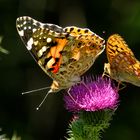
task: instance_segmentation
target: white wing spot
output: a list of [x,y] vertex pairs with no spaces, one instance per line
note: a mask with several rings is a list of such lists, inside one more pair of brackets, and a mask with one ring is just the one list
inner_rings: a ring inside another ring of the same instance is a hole
[[35,46],[38,45],[38,41],[35,41],[34,44]]
[[33,38],[30,38],[28,42],[27,43],[27,49],[30,50],[32,49],[33,42]]
[[46,41],[48,42],[46,43],[50,43],[52,40],[52,38],[48,37]]
[[24,25],[28,22],[24,21],[23,24]]
[[24,36],[24,30],[20,30],[22,31],[18,31],[20,36]]
[[38,29],[35,28],[31,31],[33,31],[33,33]]
[[41,57],[43,54],[47,49],[47,48],[48,47],[44,46],[38,51],[37,55],[38,53],[38,57]]
[[43,55],[42,49],[40,49],[37,54],[39,58],[40,57]]
[[55,32],[51,30],[49,32],[51,35]]
[[21,27],[18,23],[17,26],[19,29]]
[[60,33],[55,32],[56,37],[57,36],[60,36]]
[[43,39],[46,39],[46,36],[44,36]]
[[45,46],[44,47],[43,45],[42,50],[44,53],[47,49],[47,47]]
[[25,26],[24,29],[25,30],[28,28]]

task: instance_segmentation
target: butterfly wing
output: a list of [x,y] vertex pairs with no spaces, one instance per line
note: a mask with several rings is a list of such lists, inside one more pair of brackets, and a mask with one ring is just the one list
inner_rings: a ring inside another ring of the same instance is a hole
[[110,36],[107,42],[106,50],[109,63],[108,65],[109,65],[108,71],[109,71],[112,78],[118,81],[122,81],[131,83],[135,85],[140,86],[140,63],[135,57],[133,53],[124,40],[120,35],[116,34],[115,34],[111,36]]
[[65,26],[64,31],[74,36],[85,35],[90,35],[95,34],[87,28],[79,28],[75,26],[68,26],[70,27],[66,27]]
[[[114,72],[114,77],[120,81],[122,81],[130,83],[137,86],[140,86],[140,62],[133,56],[129,55],[126,53],[120,53],[112,63],[114,65],[111,68],[113,74]],[[116,63],[117,60],[120,63]]]
[[[116,34],[112,35],[108,38],[106,46],[106,52],[109,63],[108,65],[109,65],[108,71],[112,78],[120,80],[121,77],[120,74],[125,73],[126,69],[126,67],[124,70],[124,66],[127,67],[128,67],[129,64],[128,63],[134,64],[136,62],[132,61],[135,59],[133,59],[134,55],[133,53],[124,40],[120,35]],[[129,62],[128,60],[129,58]]]
[[56,73],[59,69],[61,61],[61,54],[60,54],[67,42],[66,36],[68,36],[68,33],[64,32],[63,28],[53,24],[44,24],[33,19],[29,17],[23,16],[25,17],[19,17],[17,20],[16,24],[18,32],[25,45],[30,52],[33,56],[33,57],[40,66],[47,74],[51,75],[51,73]]
[[69,87],[74,84],[80,80],[80,76],[90,68],[99,54],[103,53],[104,47],[104,40],[94,33],[87,29],[78,28],[73,26],[71,27],[62,28],[56,25],[52,24],[44,24],[33,19],[29,17],[21,17],[17,19],[17,29],[19,34],[25,45],[36,61],[39,65],[44,71],[46,73],[54,80],[51,89],[63,89]]
[[112,35],[108,38],[106,46],[106,50],[107,56],[109,63],[113,63],[112,62],[115,58],[115,57],[123,52],[124,53],[131,56],[135,56],[134,55],[133,53],[124,40],[121,36],[117,34],[114,34]]

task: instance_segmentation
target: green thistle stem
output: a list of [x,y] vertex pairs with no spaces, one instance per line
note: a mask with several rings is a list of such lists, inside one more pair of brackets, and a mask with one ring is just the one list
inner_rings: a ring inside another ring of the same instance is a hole
[[70,138],[66,139],[69,140],[100,140],[101,136],[101,134],[104,130],[105,129],[109,127],[109,121],[110,121],[112,116],[114,113],[114,111],[110,110],[103,110],[105,111],[88,112],[82,112],[79,114],[79,118],[75,120],[72,121],[70,125],[70,128],[68,132]]

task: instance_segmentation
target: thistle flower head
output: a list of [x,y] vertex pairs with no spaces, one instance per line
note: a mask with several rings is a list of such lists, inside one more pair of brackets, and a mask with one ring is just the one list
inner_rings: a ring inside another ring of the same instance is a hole
[[81,110],[88,111],[96,111],[106,109],[113,109],[117,107],[118,100],[119,96],[117,90],[117,88],[111,84],[111,81],[112,80],[100,77],[94,79],[91,77],[86,77],[86,79],[82,80],[82,82],[76,85],[75,85],[68,90],[68,94],[64,96],[64,100],[66,105],[66,109],[73,112],[77,112]]

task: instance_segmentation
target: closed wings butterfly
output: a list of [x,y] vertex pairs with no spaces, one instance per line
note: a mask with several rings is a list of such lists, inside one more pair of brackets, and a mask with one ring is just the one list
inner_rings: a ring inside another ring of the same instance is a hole
[[120,83],[121,82],[127,82],[137,86],[140,86],[140,62],[135,58],[134,54],[128,46],[124,40],[120,35],[116,34],[112,35],[111,35],[107,41],[106,47],[106,51],[108,60],[109,63],[105,63],[104,70],[104,72],[110,75],[110,77],[114,79]]
[[26,47],[31,54],[35,60],[45,73],[53,79],[53,84],[52,82],[51,88],[49,92],[57,92],[62,89],[68,88],[80,81],[80,76],[86,72],[93,64],[95,60],[104,50],[104,39],[103,39],[88,29],[83,28],[79,28],[74,26],[63,28],[58,26],[54,24],[42,23],[31,18],[26,16],[22,16],[24,17],[19,17],[16,22],[17,30],[20,36]]

